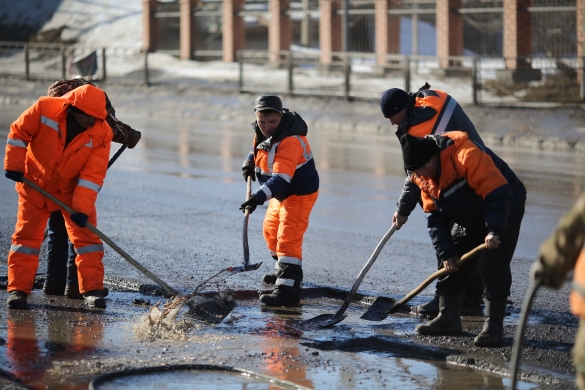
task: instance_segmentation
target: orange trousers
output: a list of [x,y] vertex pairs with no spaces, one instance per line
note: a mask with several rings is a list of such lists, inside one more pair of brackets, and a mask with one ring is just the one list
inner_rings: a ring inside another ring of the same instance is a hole
[[302,247],[303,237],[309,225],[309,217],[313,207],[318,197],[318,192],[308,195],[292,195],[281,202],[276,199],[271,199],[264,219],[263,228],[263,234],[271,255],[276,255],[279,262],[298,265],[302,265]]
[[[29,202],[19,195],[17,221],[8,258],[8,284],[7,291],[21,290],[29,295],[32,289],[38,266],[38,259],[46,225],[51,211],[46,205],[40,208]],[[104,268],[102,262],[103,256],[103,245],[99,237],[88,229],[79,227],[70,218],[69,213],[62,211],[69,238],[73,243],[77,254],[76,263],[78,269],[79,289],[82,294],[89,291],[103,289]],[[88,217],[88,222],[95,226],[97,221],[95,207]]]

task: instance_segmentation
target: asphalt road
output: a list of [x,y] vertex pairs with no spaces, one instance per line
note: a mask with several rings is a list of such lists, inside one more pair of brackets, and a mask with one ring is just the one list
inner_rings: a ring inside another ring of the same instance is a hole
[[[242,213],[237,209],[245,198],[245,183],[241,176],[240,166],[252,144],[252,128],[243,121],[186,119],[156,116],[148,109],[141,114],[124,115],[124,121],[143,132],[143,138],[135,150],[127,150],[111,168],[97,202],[98,228],[143,265],[178,290],[188,292],[200,281],[225,267],[242,264]],[[388,228],[404,178],[398,142],[393,135],[362,134],[321,129],[308,131],[321,182],[319,198],[313,212],[303,248],[305,284],[347,289]],[[528,285],[528,272],[540,244],[585,187],[584,154],[497,147],[496,151],[514,170],[528,188],[528,202],[517,250],[512,266],[514,280],[511,298],[511,312],[517,314]],[[404,227],[391,238],[361,286],[361,291],[376,295],[403,296],[435,270],[434,256],[421,211],[417,209]],[[250,218],[249,231],[251,262],[264,262],[259,271],[237,275],[226,280],[228,286],[236,290],[262,290],[261,275],[272,270],[273,261],[266,250],[261,231],[264,207],[259,207]],[[569,282],[559,291],[541,290],[534,306],[539,312],[541,324],[566,325],[564,336],[570,339],[577,326],[568,313]],[[0,258],[6,259],[16,215],[17,198],[11,181],[0,179]],[[146,278],[108,247],[104,260],[107,275],[149,282]],[[24,108],[19,106],[0,106],[0,137],[6,137],[9,125]],[[554,355],[545,366],[570,373],[569,339],[564,341],[562,366],[554,367]],[[420,343],[442,342],[418,338]],[[432,295],[433,290],[430,286],[422,295]],[[6,264],[1,261],[0,271],[5,274]]]

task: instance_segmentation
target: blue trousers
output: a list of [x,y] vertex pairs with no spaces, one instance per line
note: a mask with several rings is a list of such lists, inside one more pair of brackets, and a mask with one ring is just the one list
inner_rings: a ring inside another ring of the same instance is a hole
[[74,289],[78,289],[77,267],[75,263],[76,254],[73,245],[68,238],[63,216],[61,211],[54,211],[50,216],[48,222],[47,243],[48,255],[47,253],[46,282],[57,285],[68,285]]

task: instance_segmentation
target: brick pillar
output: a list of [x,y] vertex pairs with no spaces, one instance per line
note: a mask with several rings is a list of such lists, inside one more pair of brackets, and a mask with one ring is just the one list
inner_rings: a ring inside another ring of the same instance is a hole
[[223,61],[228,62],[232,62],[236,60],[236,51],[244,49],[245,39],[245,27],[243,18],[237,14],[244,8],[244,0],[223,0]]
[[142,47],[143,51],[151,52],[156,50],[156,27],[154,15],[158,1],[154,0],[142,0]]
[[440,58],[439,63],[441,68],[446,69],[453,63],[444,57],[453,56],[463,56],[463,20],[461,14],[458,13],[458,9],[462,7],[462,0],[436,0],[436,18],[437,48],[437,56]]
[[319,30],[320,50],[320,61],[321,65],[330,65],[332,62],[332,52],[341,51],[342,43],[342,34],[341,17],[336,12],[341,9],[341,0],[319,0],[320,16]]
[[270,54],[270,62],[273,63],[278,62],[280,56],[275,52],[289,50],[291,45],[293,42],[293,33],[292,22],[290,18],[286,13],[289,9],[290,5],[290,0],[269,0],[269,7],[270,19],[268,29],[268,47]]
[[375,41],[376,45],[375,49],[377,56],[377,61],[378,65],[385,65],[387,62],[385,56],[387,54],[399,53],[400,49],[400,18],[395,16],[390,16],[388,13],[388,9],[401,8],[401,0],[375,0]]
[[510,70],[515,70],[521,68],[530,68],[530,64],[524,60],[516,60],[516,57],[532,56],[532,24],[531,13],[527,10],[531,4],[531,0],[504,0],[503,27],[504,32],[503,41],[503,54],[506,59],[506,68]]
[[193,15],[193,10],[197,0],[179,0],[180,6],[180,59],[191,59],[193,56],[193,51],[195,47],[194,43],[195,41],[195,19]]

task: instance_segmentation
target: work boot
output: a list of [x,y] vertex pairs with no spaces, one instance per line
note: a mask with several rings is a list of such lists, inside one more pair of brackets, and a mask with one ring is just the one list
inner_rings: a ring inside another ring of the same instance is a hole
[[295,288],[288,288],[278,287],[270,294],[262,294],[259,299],[259,300],[267,306],[274,306],[295,307],[300,306],[300,288],[298,292],[292,291]]
[[506,299],[496,299],[494,300],[486,300],[485,319],[483,329],[480,333],[474,340],[475,345],[481,347],[491,347],[500,345],[503,341],[503,322],[505,315],[506,303]]
[[64,295],[65,289],[66,288],[65,284],[52,282],[48,281],[45,281],[42,288],[43,292],[45,295],[58,296]]
[[[64,296],[65,295],[70,299],[80,299],[78,300],[84,299],[83,295],[79,292],[79,290],[78,286],[74,286],[68,285],[65,288]],[[102,290],[102,295],[103,297],[107,297],[109,293],[109,289],[105,286]]]
[[416,308],[418,314],[433,316],[436,316],[439,312],[439,296],[435,295],[433,299],[428,302],[424,304],[418,305]]
[[271,285],[275,284],[278,277],[277,275],[280,269],[280,268],[277,255],[272,255],[272,256],[275,261],[275,270],[274,274],[267,274],[263,275],[262,280],[265,284]]
[[22,291],[16,290],[10,292],[9,296],[7,299],[7,304],[8,308],[17,309],[25,309],[27,306],[27,294]]
[[102,293],[102,290],[94,290],[88,292],[84,294],[83,295],[84,300],[88,307],[93,308],[105,308],[106,306],[106,301]]
[[462,326],[461,319],[459,314],[461,310],[462,302],[462,295],[439,295],[439,313],[437,317],[425,324],[420,324],[415,327],[416,331],[423,335],[444,335],[462,333]]
[[262,280],[264,283],[269,285],[273,285],[276,283],[277,277],[275,274],[265,274],[264,276],[263,274]]
[[303,275],[302,267],[299,265],[278,262],[276,264],[277,271],[275,283],[277,288],[270,294],[264,294],[260,296],[260,301],[268,306],[281,306],[292,307],[299,306],[300,302],[300,292]]

